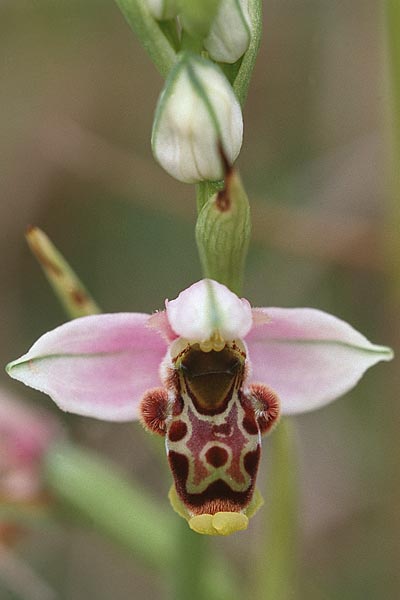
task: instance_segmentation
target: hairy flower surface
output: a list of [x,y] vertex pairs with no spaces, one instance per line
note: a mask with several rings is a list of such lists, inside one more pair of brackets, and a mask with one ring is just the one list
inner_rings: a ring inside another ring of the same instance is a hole
[[46,393],[64,410],[111,421],[125,421],[140,418],[145,427],[165,437],[168,457],[175,485],[169,496],[174,507],[198,532],[224,535],[247,526],[247,518],[252,515],[261,503],[255,484],[260,454],[260,437],[272,428],[280,414],[293,414],[312,410],[326,404],[352,388],[368,368],[378,362],[392,359],[391,349],[372,344],[361,334],[340,319],[318,310],[307,308],[252,308],[247,300],[241,299],[224,286],[212,280],[205,279],[184,290],[175,300],[167,301],[165,310],[151,315],[139,313],[104,314],[79,318],[43,335],[24,356],[8,365],[7,370],[12,377]]

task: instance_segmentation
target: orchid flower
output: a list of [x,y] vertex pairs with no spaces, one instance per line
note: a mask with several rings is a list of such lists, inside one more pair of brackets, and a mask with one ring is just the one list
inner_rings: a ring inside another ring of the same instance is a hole
[[24,356],[8,365],[7,370],[12,377],[51,396],[62,410],[110,421],[126,421],[140,419],[146,428],[165,437],[167,454],[174,481],[169,497],[176,511],[187,519],[191,528],[201,533],[225,535],[247,527],[248,519],[262,502],[255,485],[260,455],[261,435],[271,430],[280,416],[306,412],[323,406],[352,388],[368,368],[381,360],[389,361],[393,352],[387,347],[374,345],[344,321],[321,311],[309,308],[251,308],[250,303],[214,280],[203,279],[180,293],[175,300],[167,301],[165,310],[151,315],[139,313],[104,314],[78,318],[43,335]]

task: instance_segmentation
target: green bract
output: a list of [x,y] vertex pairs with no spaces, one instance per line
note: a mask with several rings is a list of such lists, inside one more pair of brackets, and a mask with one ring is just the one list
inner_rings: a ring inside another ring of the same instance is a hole
[[225,189],[219,192],[208,200],[200,212],[196,226],[196,239],[203,270],[206,276],[214,276],[236,293],[240,291],[242,282],[242,275],[248,248],[251,227],[249,202],[239,177],[235,171],[231,171],[226,174]]
[[167,172],[180,181],[191,183],[207,180],[213,181],[223,178],[223,168],[219,151],[220,144],[228,161],[231,165],[238,156],[242,144],[243,124],[240,105],[229,82],[220,69],[213,63],[194,54],[183,53],[169,76],[159,99],[154,120],[152,136],[152,148],[155,157]]

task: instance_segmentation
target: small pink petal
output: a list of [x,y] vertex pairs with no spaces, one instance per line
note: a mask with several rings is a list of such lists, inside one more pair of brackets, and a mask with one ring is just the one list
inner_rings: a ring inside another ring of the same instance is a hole
[[176,334],[191,341],[207,341],[217,330],[221,335],[224,340],[231,340],[244,337],[249,331],[252,325],[252,314],[250,305],[247,300],[239,298],[225,286],[209,279],[204,279],[194,284],[179,294],[177,298],[166,303],[166,309],[169,322]]
[[176,333],[172,330],[171,326],[168,320],[167,314],[165,310],[161,311],[158,311],[150,316],[148,320],[148,327],[149,327],[159,332],[164,339],[168,342],[174,341],[177,337]]
[[255,325],[246,338],[252,369],[252,380],[268,384],[280,397],[283,414],[291,414],[309,411],[324,405],[351,389],[358,381],[367,369],[382,360],[389,361],[393,356],[392,351],[388,348],[371,344],[366,338],[347,323],[333,316],[318,310],[307,308],[286,309],[282,308],[261,308],[270,319],[270,322]]
[[168,346],[160,334],[147,326],[149,315],[134,313],[118,313],[89,316],[73,320],[43,335],[32,347],[28,353],[9,365],[7,369],[10,376],[32,387],[48,394],[64,411],[111,421],[126,421],[138,418],[138,407],[141,397],[147,389],[160,385],[159,366]]

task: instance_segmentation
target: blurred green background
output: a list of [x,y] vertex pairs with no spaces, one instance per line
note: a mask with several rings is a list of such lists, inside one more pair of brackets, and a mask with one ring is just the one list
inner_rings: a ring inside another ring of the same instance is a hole
[[[38,336],[66,320],[23,239],[25,228],[32,223],[44,229],[81,276],[104,311],[153,311],[201,276],[194,238],[195,204],[193,187],[173,181],[153,160],[149,143],[153,113],[162,82],[112,0],[2,0],[0,7],[0,66],[1,362],[20,356]],[[265,33],[244,113],[245,138],[238,164],[251,201],[254,226],[245,282],[245,294],[255,306],[313,306],[343,317],[376,343],[398,346],[398,305],[392,292],[399,269],[389,251],[395,210],[390,182],[390,121],[383,6],[375,0],[270,0],[265,3]],[[295,418],[301,500],[300,579],[295,599],[332,600],[400,597],[399,565],[400,551],[400,503],[399,462],[400,416],[396,361],[373,368],[353,391],[322,410]],[[20,541],[18,551],[64,600],[166,598],[167,586],[163,580],[86,527],[60,527],[37,531]],[[166,495],[171,481],[159,440],[152,443],[137,424],[109,424],[59,413],[47,398],[1,375],[0,385],[61,415],[73,438],[111,458],[127,476],[133,475],[170,510]],[[259,483],[266,497],[266,507],[252,520],[248,531],[226,539],[211,539],[211,543],[243,577],[250,573],[262,540],[262,523],[268,519],[269,440],[265,440]],[[13,598],[0,583],[0,600]]]

